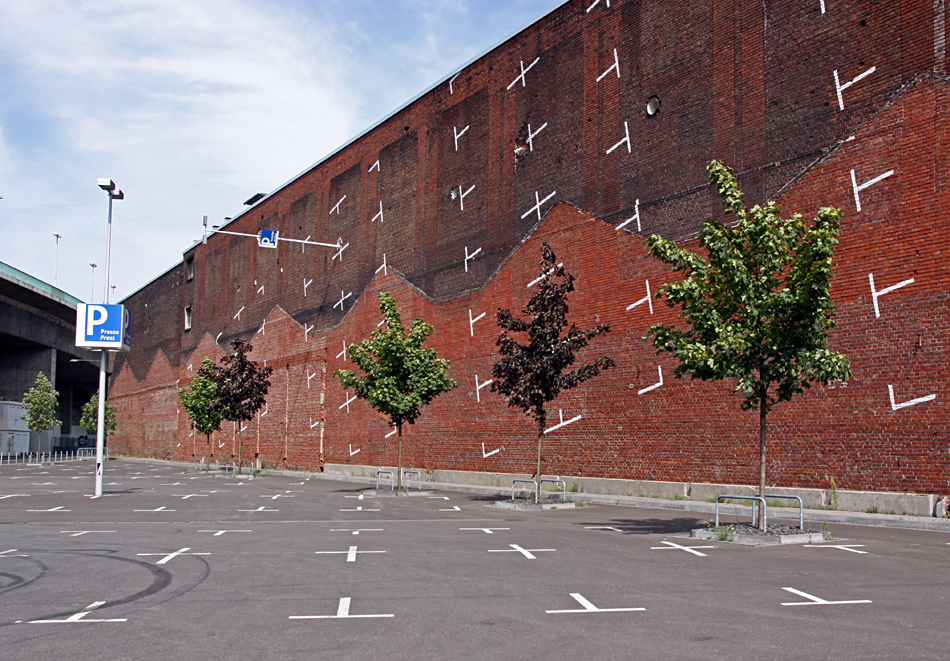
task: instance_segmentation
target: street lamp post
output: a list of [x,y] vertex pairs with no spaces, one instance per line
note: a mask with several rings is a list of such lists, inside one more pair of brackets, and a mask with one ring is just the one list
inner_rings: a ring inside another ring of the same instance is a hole
[[94,272],[97,265],[96,263],[90,263],[91,268],[92,270],[91,287],[90,300],[90,304],[93,300],[94,296]]
[[58,286],[58,248],[59,240],[62,235],[58,233],[53,233],[56,240],[56,248],[54,264],[54,286]]
[[[95,497],[100,497],[102,493],[102,483],[104,459],[105,419],[106,385],[107,357],[107,349],[101,348],[98,397],[96,458]],[[101,189],[107,192],[109,199],[107,239],[107,246],[105,268],[104,303],[109,304],[109,276],[111,245],[112,213],[112,201],[124,199],[124,195],[110,178],[98,178],[98,184]]]

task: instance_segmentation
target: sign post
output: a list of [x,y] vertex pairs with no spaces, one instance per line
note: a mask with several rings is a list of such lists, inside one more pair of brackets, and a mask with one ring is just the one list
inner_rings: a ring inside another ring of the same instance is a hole
[[107,351],[130,351],[130,313],[123,305],[117,305],[80,303],[77,307],[76,338],[76,347],[97,348],[101,349],[99,381],[99,403],[97,415],[97,431],[95,485],[94,497],[100,497],[102,493],[102,484],[104,457],[105,423],[105,411]]

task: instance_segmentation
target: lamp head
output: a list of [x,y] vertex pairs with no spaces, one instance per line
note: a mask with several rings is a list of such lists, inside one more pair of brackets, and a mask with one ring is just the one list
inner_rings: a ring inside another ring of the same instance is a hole
[[102,190],[107,191],[111,191],[115,190],[116,185],[111,179],[107,178],[98,178],[98,185]]

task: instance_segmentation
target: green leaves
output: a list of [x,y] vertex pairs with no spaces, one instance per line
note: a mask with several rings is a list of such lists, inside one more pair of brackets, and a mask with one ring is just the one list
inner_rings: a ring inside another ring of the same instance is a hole
[[703,225],[698,239],[707,256],[696,255],[654,234],[647,242],[653,256],[685,275],[684,280],[661,287],[656,297],[665,297],[670,308],[679,306],[685,329],[659,324],[650,328],[646,339],[660,352],[670,353],[680,362],[675,373],[705,380],[737,379],[736,391],[744,394],[743,409],[754,409],[763,404],[766,412],[775,403],[788,400],[816,382],[849,378],[848,358],[825,348],[829,332],[834,326],[834,305],[829,292],[841,211],[823,207],[808,227],[797,214],[783,219],[775,202],[747,209],[732,170],[714,160],[707,169],[727,212],[737,216],[732,227],[710,220]]
[[239,423],[253,419],[259,409],[264,406],[270,383],[268,378],[272,371],[270,367],[258,368],[256,363],[248,359],[247,355],[253,348],[249,343],[239,340],[232,340],[231,346],[234,353],[221,358],[221,365],[206,370],[203,362],[204,374],[215,384],[215,394],[209,405],[226,420]]
[[224,419],[224,411],[213,406],[217,396],[217,387],[213,378],[215,366],[210,357],[204,356],[201,367],[190,383],[189,390],[179,387],[179,394],[183,407],[197,432],[207,436],[219,430],[221,423]]
[[385,320],[385,330],[378,328],[358,345],[350,345],[347,349],[347,356],[365,376],[361,376],[350,370],[337,370],[334,375],[346,389],[354,389],[356,396],[364,400],[372,407],[390,418],[391,423],[400,428],[403,423],[413,424],[421,414],[423,408],[439,395],[456,387],[456,382],[448,376],[450,364],[448,360],[438,358],[436,350],[422,347],[434,328],[417,317],[406,332],[394,299],[386,292],[379,294],[380,308]]
[[[91,434],[97,434],[98,430],[98,413],[99,391],[97,390],[93,395],[90,400],[83,405],[81,413],[80,426]],[[116,427],[115,416],[115,407],[106,402],[104,406],[104,426],[106,431],[114,431]]]
[[63,423],[57,418],[58,400],[59,393],[52,388],[52,384],[43,372],[39,372],[33,386],[23,396],[23,402],[28,409],[21,416],[31,431],[41,432]]

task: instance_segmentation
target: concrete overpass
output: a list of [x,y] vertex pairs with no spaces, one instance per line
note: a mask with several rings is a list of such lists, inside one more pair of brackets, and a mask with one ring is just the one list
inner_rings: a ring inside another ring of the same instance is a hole
[[81,301],[65,292],[0,261],[0,400],[22,402],[23,395],[33,384],[40,370],[47,375],[59,394],[61,427],[54,427],[49,434],[31,434],[31,451],[47,451],[58,445],[71,445],[69,440],[58,441],[60,437],[73,437],[86,433],[79,425],[82,407],[94,393],[98,385],[99,353],[75,347],[75,325],[77,304]]

